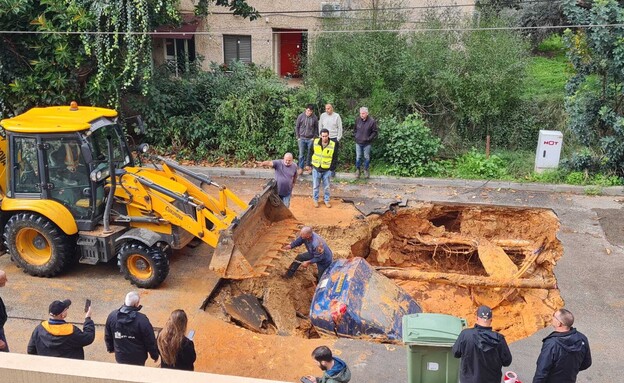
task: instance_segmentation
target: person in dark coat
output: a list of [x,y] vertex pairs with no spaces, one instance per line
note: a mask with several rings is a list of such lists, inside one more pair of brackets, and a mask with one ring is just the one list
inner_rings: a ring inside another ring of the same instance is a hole
[[589,344],[587,337],[572,327],[574,320],[573,314],[569,311],[565,309],[560,309],[553,314],[552,325],[555,331],[543,339],[542,349],[538,358],[536,372],[533,379],[533,383],[572,383],[576,382],[578,372],[588,369],[592,363],[591,354]]
[[356,170],[355,174],[356,178],[359,178],[361,174],[361,166],[363,161],[364,169],[364,178],[369,178],[370,175],[369,170],[371,154],[371,146],[378,134],[378,129],[376,121],[371,117],[369,115],[367,107],[361,107],[359,115],[356,119],[355,124],[355,133],[354,133],[356,153]]
[[157,338],[157,342],[161,360],[161,368],[175,369],[193,371],[196,358],[196,354],[193,341],[185,336],[188,322],[186,313],[182,310],[178,309],[173,311]]
[[84,360],[84,347],[93,343],[95,336],[95,327],[94,323],[91,319],[91,306],[85,314],[85,319],[82,331],[77,327],[65,321],[71,301],[67,299],[63,301],[55,301],[50,304],[49,309],[49,319],[44,321],[35,328],[33,332],[27,347],[27,353],[33,355],[50,356]]
[[117,363],[124,364],[139,365],[144,366],[147,359],[148,355],[155,361],[158,360],[159,354],[154,333],[154,329],[146,315],[139,312],[141,308],[139,294],[135,292],[129,292],[126,296],[124,304],[121,308],[110,313],[106,321],[104,338],[107,350],[110,353],[114,352]]
[[512,356],[504,336],[497,332],[493,331],[491,326],[492,320],[492,310],[487,306],[480,306],[477,311],[477,318],[475,326],[472,328],[463,330],[454,344],[452,350],[454,357],[461,358],[460,365],[460,383],[500,383],[502,376],[501,367],[510,365],[512,361]]
[[[9,352],[9,347],[6,338],[4,330],[4,326],[8,318],[6,308],[3,301],[0,296],[0,352]],[[8,280],[4,271],[0,269],[0,287],[4,287]]]

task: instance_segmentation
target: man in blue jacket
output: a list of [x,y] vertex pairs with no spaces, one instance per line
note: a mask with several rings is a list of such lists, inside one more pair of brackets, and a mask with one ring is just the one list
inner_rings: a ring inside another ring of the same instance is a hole
[[572,327],[574,320],[573,314],[569,311],[565,309],[560,309],[553,314],[552,325],[555,331],[543,339],[542,349],[537,361],[537,366],[535,375],[533,379],[533,383],[572,383],[576,382],[578,372],[587,369],[591,366],[592,362],[590,349],[587,337]]
[[318,269],[317,282],[319,281],[323,273],[330,265],[333,258],[333,254],[324,239],[313,231],[311,227],[305,226],[300,230],[300,236],[290,243],[283,246],[282,250],[289,250],[298,246],[305,245],[307,252],[298,255],[295,260],[290,266],[285,276],[287,278],[291,278],[299,267],[300,266],[305,268],[312,263],[316,264]]
[[477,311],[477,319],[474,327],[462,331],[452,348],[452,352],[456,358],[461,358],[460,367],[460,383],[500,383],[502,375],[501,368],[510,365],[512,361],[512,357],[504,336],[492,330],[492,310],[487,306],[480,306]]

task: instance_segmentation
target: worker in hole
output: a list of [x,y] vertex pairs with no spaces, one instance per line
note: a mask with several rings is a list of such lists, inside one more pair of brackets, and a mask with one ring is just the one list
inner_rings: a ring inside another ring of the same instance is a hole
[[289,244],[283,245],[282,250],[289,250],[304,245],[307,251],[298,255],[295,260],[291,264],[288,270],[284,276],[286,278],[291,278],[299,267],[307,268],[310,264],[315,263],[318,269],[317,283],[325,271],[330,265],[333,259],[333,253],[323,238],[312,230],[310,226],[304,226],[301,230],[299,236]]

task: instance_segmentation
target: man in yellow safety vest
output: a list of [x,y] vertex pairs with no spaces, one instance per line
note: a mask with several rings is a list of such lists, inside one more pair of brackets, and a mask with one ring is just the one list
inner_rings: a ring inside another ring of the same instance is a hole
[[322,180],[324,193],[324,202],[327,208],[331,208],[330,199],[330,190],[331,170],[335,147],[335,143],[329,139],[329,131],[323,128],[320,132],[320,137],[314,140],[313,148],[312,163],[313,169],[312,173],[313,181],[313,202],[315,207],[319,207],[318,201],[319,197],[319,188]]

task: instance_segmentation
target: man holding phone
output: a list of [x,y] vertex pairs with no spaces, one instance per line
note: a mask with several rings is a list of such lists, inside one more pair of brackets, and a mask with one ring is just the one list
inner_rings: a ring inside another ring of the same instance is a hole
[[60,357],[76,359],[84,359],[84,346],[90,345],[95,340],[95,326],[91,316],[91,307],[88,308],[85,315],[83,330],[65,321],[71,301],[67,299],[63,301],[56,300],[49,305],[49,319],[40,323],[33,332],[27,348],[27,354],[46,356]]
[[325,346],[319,346],[312,352],[312,356],[318,364],[323,373],[323,377],[305,376],[301,378],[301,383],[348,383],[351,378],[351,373],[345,362],[341,359],[334,356],[329,348]]

